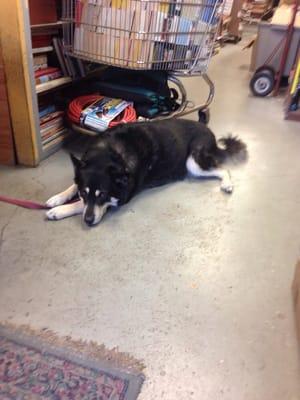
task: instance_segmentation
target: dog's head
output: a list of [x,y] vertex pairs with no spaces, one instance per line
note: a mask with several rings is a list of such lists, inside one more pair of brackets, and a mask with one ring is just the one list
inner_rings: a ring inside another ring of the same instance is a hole
[[70,156],[74,167],[75,177],[75,182],[78,187],[79,196],[83,199],[85,205],[83,215],[85,223],[89,226],[95,225],[100,222],[103,215],[103,210],[109,205],[117,205],[118,201],[115,197],[116,189],[116,185],[126,185],[127,177],[123,167],[113,160],[105,158],[97,157],[97,159],[80,160],[71,154]]

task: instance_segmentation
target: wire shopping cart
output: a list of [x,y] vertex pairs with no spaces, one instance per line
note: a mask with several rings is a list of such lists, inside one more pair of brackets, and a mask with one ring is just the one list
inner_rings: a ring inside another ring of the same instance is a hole
[[[170,116],[182,116],[197,111],[203,116],[214,96],[214,85],[206,73],[210,59],[213,53],[215,40],[222,11],[222,0],[73,0],[64,0],[62,13],[64,22],[69,22],[63,25],[63,37],[64,51],[68,54],[89,61],[127,69],[140,70],[167,71],[169,81],[176,85],[180,94],[180,106]],[[185,88],[179,77],[198,76],[202,77],[208,86],[209,92],[205,103],[196,105],[188,101]]]

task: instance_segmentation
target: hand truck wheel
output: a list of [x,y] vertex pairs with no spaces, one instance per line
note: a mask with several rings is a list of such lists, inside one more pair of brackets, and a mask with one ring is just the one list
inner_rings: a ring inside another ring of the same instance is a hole
[[268,95],[273,91],[275,84],[275,74],[272,68],[265,66],[267,67],[262,67],[257,70],[253,76],[250,82],[250,88],[252,92],[255,96],[264,97]]
[[210,112],[208,108],[207,109],[201,110],[198,111],[198,120],[206,125],[209,123],[210,117]]

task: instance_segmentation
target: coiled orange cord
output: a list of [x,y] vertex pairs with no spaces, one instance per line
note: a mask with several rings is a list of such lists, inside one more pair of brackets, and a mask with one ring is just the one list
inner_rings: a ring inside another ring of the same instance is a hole
[[[104,97],[97,94],[88,95],[80,96],[71,101],[69,105],[67,115],[69,120],[73,123],[79,125],[80,121],[81,114],[83,109],[87,107],[94,102],[103,98]],[[131,106],[128,106],[125,110],[112,121],[110,122],[109,127],[113,127],[119,124],[124,123],[134,122],[137,118],[135,109]]]

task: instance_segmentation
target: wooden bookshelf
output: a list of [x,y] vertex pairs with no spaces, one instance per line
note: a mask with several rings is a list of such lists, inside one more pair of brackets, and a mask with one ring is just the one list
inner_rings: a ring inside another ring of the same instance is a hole
[[40,130],[39,103],[49,92],[60,90],[73,83],[71,76],[66,76],[37,85],[35,83],[33,55],[55,52],[54,44],[42,44],[37,48],[32,48],[32,39],[39,35],[54,35],[61,38],[63,25],[70,22],[59,21],[51,23],[37,24],[30,24],[30,14],[27,0],[12,0],[3,3],[0,15],[0,33],[3,49],[3,56],[7,77],[7,88],[16,153],[19,165],[36,166],[44,159],[60,148],[64,140],[70,131],[67,127],[60,136],[55,137],[45,145],[43,142]]
[[72,82],[72,78],[70,77],[63,77],[56,79],[43,83],[36,85],[36,93],[39,94],[59,88]]
[[32,49],[32,53],[33,55],[40,54],[54,51],[53,46],[44,46],[46,47],[34,48]]
[[[67,126],[61,138],[57,137],[45,145],[42,138],[40,124],[39,105],[58,102],[58,110],[64,102],[64,94],[67,101],[69,95],[63,92],[69,90],[71,95],[76,95],[76,86],[93,77],[100,72],[92,71],[88,73],[88,69],[81,68],[62,53],[58,51],[62,47],[57,47],[57,42],[53,41],[53,36],[62,39],[62,27],[71,21],[39,24],[30,24],[30,11],[28,7],[28,0],[11,0],[3,2],[0,15],[0,34],[3,52],[3,58],[7,82],[7,89],[15,148],[18,163],[27,166],[37,166],[40,162],[60,148],[64,140],[71,131]],[[65,75],[69,73],[72,77],[66,76],[36,85],[34,70],[34,56],[43,54],[47,52],[48,65],[52,67],[59,67]],[[42,36],[51,35],[51,42],[46,40]],[[66,63],[66,69],[62,68],[62,58]],[[40,4],[43,8],[43,0],[35,0],[41,2]],[[100,71],[104,68],[99,66]],[[36,48],[33,48],[32,42]],[[73,74],[72,66],[75,72]]]
[[38,123],[37,119],[38,111],[35,92],[33,89],[34,80],[31,47],[30,29],[28,9],[26,0],[9,0],[1,3],[0,24],[0,30],[7,85],[7,89],[10,108],[10,112],[15,144],[17,160],[21,164],[29,166],[34,166],[38,164],[42,157],[38,132]]

